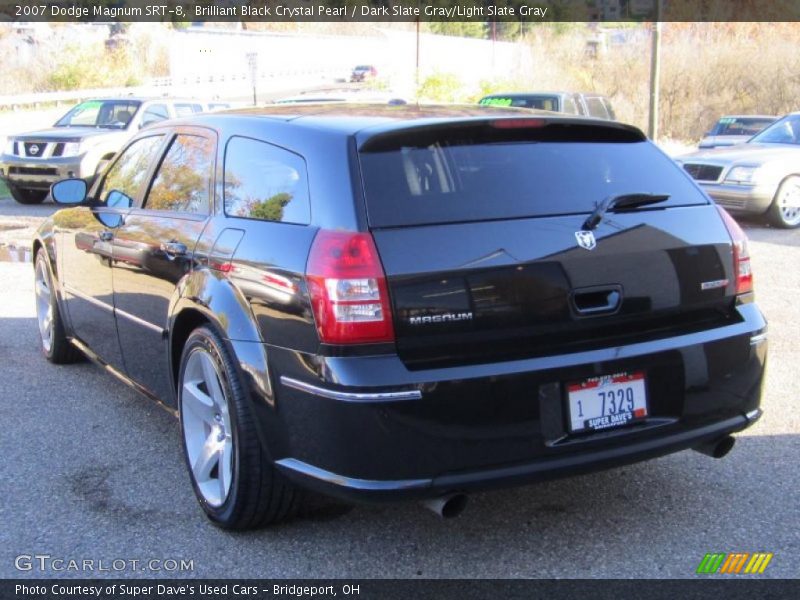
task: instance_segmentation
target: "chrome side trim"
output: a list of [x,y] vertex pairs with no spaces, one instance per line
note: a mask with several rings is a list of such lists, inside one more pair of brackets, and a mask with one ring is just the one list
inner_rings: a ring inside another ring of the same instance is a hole
[[432,484],[432,479],[383,480],[370,480],[346,477],[314,466],[293,458],[286,458],[276,461],[276,466],[284,470],[310,478],[350,489],[368,491],[392,491],[414,489],[423,489],[428,487]]
[[750,341],[750,346],[755,346],[759,345],[767,340],[768,336],[769,335],[765,332],[751,336]]
[[385,392],[363,393],[343,392],[320,387],[310,384],[285,376],[281,376],[280,380],[283,385],[305,392],[330,399],[348,402],[386,402],[412,400],[420,400],[423,394],[418,390],[412,390],[396,392]]
[[106,303],[100,301],[77,290],[65,284],[62,286],[64,291],[93,305],[113,313],[114,311],[113,307]]
[[151,323],[127,312],[117,308],[115,308],[115,313],[119,316],[125,317],[127,319],[158,334],[163,337],[166,335],[166,330]]

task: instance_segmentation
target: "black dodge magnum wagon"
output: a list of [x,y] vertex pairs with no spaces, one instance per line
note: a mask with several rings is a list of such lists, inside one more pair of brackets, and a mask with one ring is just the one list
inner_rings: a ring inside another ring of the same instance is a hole
[[612,122],[482,107],[295,105],[196,117],[149,128],[130,141],[89,190],[82,179],[55,183],[51,195],[66,207],[41,227],[34,242],[37,315],[44,355],[57,364],[85,355],[179,415],[186,461],[196,495],[209,518],[227,528],[250,528],[278,521],[296,512],[306,489],[351,501],[420,499],[445,516],[458,513],[468,492],[612,467],[692,448],[720,458],[734,445],[732,435],[757,420],[767,349],[765,320],[754,302],[747,240],[741,229],[696,186],[692,179],[634,128]]

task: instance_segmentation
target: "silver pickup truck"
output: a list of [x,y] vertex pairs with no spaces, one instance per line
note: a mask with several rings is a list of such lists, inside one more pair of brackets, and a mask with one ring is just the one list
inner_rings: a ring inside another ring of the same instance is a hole
[[51,184],[62,179],[75,177],[90,180],[103,169],[127,140],[145,126],[168,119],[184,117],[197,113],[229,108],[228,103],[178,99],[125,97],[94,99],[82,102],[71,109],[50,128],[9,137],[0,160],[0,176],[17,202],[24,204],[37,204],[43,202],[48,195]]

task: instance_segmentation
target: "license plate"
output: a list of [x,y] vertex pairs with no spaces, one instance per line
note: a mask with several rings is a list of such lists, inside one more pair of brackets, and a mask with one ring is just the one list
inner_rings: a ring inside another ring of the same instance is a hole
[[567,384],[570,431],[575,432],[601,430],[623,426],[646,418],[648,412],[644,372],[634,372],[594,377],[581,381]]

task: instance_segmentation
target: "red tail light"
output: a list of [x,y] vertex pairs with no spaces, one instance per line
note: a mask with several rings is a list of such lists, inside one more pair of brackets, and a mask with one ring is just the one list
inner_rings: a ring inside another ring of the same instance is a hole
[[547,122],[542,119],[531,119],[510,118],[506,119],[500,119],[492,121],[491,124],[494,128],[503,129],[518,129],[537,128],[545,126]]
[[750,259],[747,236],[735,220],[723,209],[723,208],[717,207],[731,237],[733,250],[734,268],[734,272],[736,279],[736,293],[741,294],[753,291],[753,278]]
[[390,342],[395,341],[386,280],[372,236],[368,233],[341,232],[321,230],[315,238],[311,249],[306,272],[306,276],[318,333],[322,342],[336,344]]

